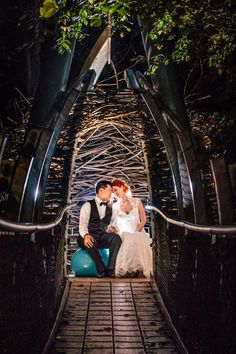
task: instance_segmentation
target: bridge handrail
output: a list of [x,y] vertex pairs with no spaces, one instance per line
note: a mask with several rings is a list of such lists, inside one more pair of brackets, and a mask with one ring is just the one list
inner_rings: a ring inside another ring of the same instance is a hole
[[0,227],[4,230],[10,231],[27,232],[43,231],[51,229],[56,226],[60,223],[66,211],[77,204],[73,203],[65,205],[61,211],[59,216],[51,222],[39,224],[27,223],[22,223],[11,221],[1,218],[0,219]]
[[200,225],[192,223],[190,223],[186,221],[181,221],[171,218],[168,216],[162,211],[154,206],[150,205],[146,205],[145,208],[148,211],[154,211],[158,213],[164,219],[169,223],[175,225],[179,226],[188,230],[194,231],[207,234],[212,234],[212,235],[216,234],[220,234],[224,236],[225,237],[227,236],[232,237],[236,237],[236,225],[221,226],[215,225]]

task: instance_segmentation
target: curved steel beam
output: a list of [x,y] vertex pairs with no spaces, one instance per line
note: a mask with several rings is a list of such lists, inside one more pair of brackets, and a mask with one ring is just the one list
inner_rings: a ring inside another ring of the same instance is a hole
[[51,112],[51,124],[47,128],[41,129],[33,129],[29,131],[23,149],[23,153],[17,160],[12,181],[10,194],[7,206],[6,216],[10,219],[20,222],[27,222],[40,221],[42,213],[44,200],[44,195],[49,168],[54,151],[56,147],[57,141],[63,127],[73,104],[78,98],[82,98],[86,95],[87,91],[93,83],[94,75],[94,71],[92,70],[77,77],[72,84],[71,87],[63,96],[60,103],[56,102]]
[[178,214],[180,217],[184,217],[182,192],[180,175],[177,156],[176,149],[174,145],[173,139],[167,125],[162,113],[162,108],[155,98],[155,95],[152,88],[150,86],[147,81],[141,73],[137,72],[135,74],[136,79],[140,86],[141,95],[146,105],[150,112],[157,127],[159,131],[164,144],[172,175],[176,191],[176,197],[178,210]]
[[[185,127],[185,128],[189,126],[188,118],[184,101],[182,93],[183,89],[178,78],[176,66],[171,62],[167,65],[160,63],[158,69],[154,74],[151,74],[151,78],[153,86],[156,91],[160,93],[167,106],[172,110],[178,119],[179,123]],[[153,56],[161,54],[161,53],[157,48],[156,44],[154,44],[149,35],[151,26],[153,20],[144,16],[138,17],[138,18],[144,49],[146,54],[146,58],[149,65],[153,64],[152,60]],[[168,51],[167,43],[162,51]]]
[[[204,195],[202,187],[201,176],[198,161],[194,149],[193,143],[191,139],[191,136],[187,129],[178,122],[176,116],[166,104],[161,101],[161,97],[155,91],[151,89],[145,78],[137,71],[136,75],[138,82],[143,90],[141,94],[159,130],[163,140],[173,175],[177,192],[177,199],[179,211],[179,215],[183,218],[182,209],[183,211],[182,200],[181,180],[177,155],[177,148],[174,142],[174,138],[178,140],[185,162],[192,200],[192,206],[194,213],[194,222],[204,224],[206,221],[206,216]],[[170,129],[165,120],[166,116],[170,116],[168,124],[173,124],[174,129]]]
[[94,80],[94,85],[96,84],[99,77],[106,63],[110,64],[111,60],[111,27],[108,25],[104,30],[94,45],[83,66],[81,70],[81,73],[85,73],[89,70],[94,70],[96,74]]
[[[50,93],[50,100],[47,99],[47,111],[40,112],[40,119],[32,119],[29,125],[28,137],[33,131],[37,133],[37,138],[30,142],[33,147],[31,152],[34,157],[33,163],[28,172],[28,180],[19,177],[19,173],[13,175],[16,187],[11,193],[11,197],[8,204],[6,215],[15,220],[25,222],[40,221],[43,205],[45,189],[49,168],[54,151],[56,147],[57,141],[70,110],[76,100],[81,99],[85,96],[88,90],[94,83],[109,58],[110,28],[108,26],[99,38],[87,59],[80,74],[70,85],[66,92],[63,92],[69,75],[65,76],[63,70],[60,73],[59,78],[55,77],[55,67],[54,63],[60,62],[56,53],[49,61],[53,68],[50,78],[52,78],[54,82],[48,82],[48,77],[44,75],[42,78],[42,84],[38,93],[40,93],[40,97],[45,95],[43,89],[44,85],[47,89],[53,85],[53,97]],[[61,60],[61,64],[60,68],[69,67],[72,59],[66,56]],[[22,157],[26,170],[29,158],[28,154]],[[33,109],[32,116],[37,115],[36,105]],[[21,195],[21,190],[25,193]]]
[[[151,76],[153,86],[157,92],[153,95],[159,102],[158,91],[163,99],[166,106],[169,107],[169,112],[166,112],[170,117],[172,121],[171,124],[174,127],[175,131],[173,135],[175,150],[178,150],[178,156],[183,156],[185,166],[180,175],[182,185],[186,185],[184,194],[190,195],[193,202],[186,205],[186,211],[190,218],[197,222],[205,224],[206,220],[206,215],[204,195],[201,179],[201,172],[198,165],[198,160],[196,154],[192,137],[190,131],[190,126],[181,88],[173,62],[167,65],[161,64],[155,74]],[[153,42],[149,39],[150,26],[152,19],[145,18],[145,15],[138,18],[141,30],[142,37],[148,63],[152,64],[152,58],[154,54],[160,54]],[[168,45],[166,45],[163,51],[168,51]],[[145,87],[144,91],[148,91],[149,89]],[[178,129],[181,125],[184,129]],[[174,113],[170,115],[170,111]],[[180,161],[179,159],[178,164],[179,166]]]

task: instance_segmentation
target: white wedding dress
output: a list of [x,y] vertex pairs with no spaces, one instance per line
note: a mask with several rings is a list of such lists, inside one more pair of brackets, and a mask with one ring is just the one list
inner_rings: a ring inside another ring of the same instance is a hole
[[151,240],[150,236],[146,233],[144,229],[140,232],[136,231],[137,227],[140,222],[138,206],[140,200],[137,198],[132,198],[131,201],[132,207],[131,211],[127,213],[121,210],[119,201],[113,205],[114,215],[114,225],[117,229],[120,236],[122,240],[122,243],[116,259],[115,275],[118,277],[124,276],[127,272],[129,273],[138,271],[142,271],[145,277],[150,277],[150,274],[152,274],[152,257]]

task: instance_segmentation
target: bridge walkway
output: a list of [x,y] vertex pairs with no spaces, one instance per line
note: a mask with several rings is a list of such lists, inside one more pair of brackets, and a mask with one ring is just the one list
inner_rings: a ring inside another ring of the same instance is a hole
[[161,305],[158,299],[157,292],[149,280],[142,278],[138,279],[132,278],[127,279],[93,278],[73,278],[70,282],[68,296],[63,315],[61,316],[57,331],[52,346],[50,350],[50,354],[62,353],[71,354],[157,354],[177,354],[177,351],[168,328],[161,311]]

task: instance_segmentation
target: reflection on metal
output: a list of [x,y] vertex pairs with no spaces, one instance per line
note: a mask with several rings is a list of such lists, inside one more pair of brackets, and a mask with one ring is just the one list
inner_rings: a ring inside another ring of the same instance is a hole
[[190,223],[185,221],[179,221],[169,217],[163,212],[159,209],[155,207],[150,205],[146,205],[145,208],[148,211],[154,211],[156,212],[164,219],[169,223],[186,229],[189,230],[201,233],[208,234],[212,234],[223,235],[221,236],[225,238],[227,237],[236,238],[236,226],[234,225],[225,226],[209,225],[208,226]]
[[141,89],[140,85],[133,70],[129,69],[128,69],[124,71],[124,78],[128,89],[138,90],[142,90]]
[[22,208],[23,199],[25,194],[27,184],[29,181],[29,177],[31,170],[34,158],[32,155],[27,157],[22,155],[17,158],[14,170],[14,174],[12,178],[8,200],[7,205],[6,215],[9,219],[17,221],[21,220],[20,219],[20,215]]
[[53,140],[54,133],[52,133],[50,137],[50,141],[49,142],[44,155],[42,161],[41,167],[38,174],[38,177],[36,185],[34,201],[34,206],[33,215],[34,217],[35,208],[37,199],[39,195],[39,188],[40,184],[41,176],[42,175],[44,166],[48,153],[50,146],[50,142],[52,138]]
[[111,44],[112,30],[112,26],[111,28],[112,21],[111,14],[109,14],[108,17],[108,44],[107,57],[107,61],[110,66],[111,63]]
[[224,158],[210,159],[210,163],[213,175],[215,186],[217,200],[219,219],[220,224],[224,225],[232,223],[234,219],[233,210],[233,203],[232,192],[230,186],[229,175],[227,169],[226,163]]
[[5,230],[7,230],[19,232],[26,232],[43,231],[51,229],[56,226],[60,223],[66,211],[71,208],[76,204],[67,204],[62,210],[59,216],[53,221],[47,223],[41,224],[21,223],[13,222],[0,218],[0,227]]
[[195,223],[199,223],[203,224],[206,223],[206,212],[205,205],[204,194],[202,186],[201,173],[199,166],[199,162],[197,158],[195,153],[194,146],[191,136],[187,130],[177,134],[178,141],[184,158],[189,184],[190,189],[193,202],[194,215],[194,219]]
[[20,221],[20,217],[22,209],[23,202],[25,195],[27,185],[28,185],[30,173],[31,171],[34,159],[34,157],[33,156],[30,160],[28,167],[26,176],[25,177],[23,188],[20,198],[21,198],[20,201],[18,214],[18,218],[17,221]]
[[87,71],[88,70],[94,70],[96,74],[94,81],[95,85],[106,63],[110,64],[111,62],[111,27],[107,26],[102,33],[93,47],[83,66],[81,73],[83,73]]
[[[50,147],[50,144],[54,134],[51,130],[46,129],[42,129],[37,132],[38,140],[36,146],[34,150],[34,159],[32,165],[31,171],[29,171],[29,176],[25,190],[25,192],[21,199],[21,210],[19,211],[20,219],[17,221],[24,222],[32,222],[34,219],[35,209],[37,197],[39,197],[40,190],[39,186],[45,163],[47,159],[48,155],[48,151]],[[30,135],[30,132],[27,134]]]
[[7,137],[2,137],[0,134],[0,163],[1,163],[5,147],[6,147],[7,139]]

